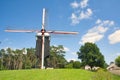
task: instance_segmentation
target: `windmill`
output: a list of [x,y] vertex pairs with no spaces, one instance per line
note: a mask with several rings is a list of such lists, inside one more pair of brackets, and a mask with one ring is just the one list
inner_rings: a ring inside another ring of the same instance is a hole
[[[41,39],[41,41],[37,40],[39,41],[36,41],[36,45],[39,45],[38,46],[38,47],[36,46],[36,51],[40,53],[37,53],[42,56],[39,56],[41,60],[40,59],[41,63],[40,61],[41,65],[41,69],[44,69],[44,63],[45,49],[45,40],[46,42],[45,37],[48,36],[49,38],[50,34],[74,34],[72,35],[77,34],[79,33],[77,32],[73,32],[59,31],[46,31],[45,28],[45,11],[46,13],[45,8],[43,8],[43,12],[42,21],[42,29],[40,30],[23,30],[9,29],[4,30],[7,32],[21,32],[30,33],[34,32],[37,33],[37,38],[40,39]],[[41,52],[37,50],[40,50],[39,48],[41,48],[41,51]],[[41,45],[38,44],[41,42]]]

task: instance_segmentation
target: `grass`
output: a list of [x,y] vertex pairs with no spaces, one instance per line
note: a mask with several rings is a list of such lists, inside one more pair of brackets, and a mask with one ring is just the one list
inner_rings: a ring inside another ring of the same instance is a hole
[[[57,69],[49,70],[51,69],[47,70],[44,70],[35,69],[31,70],[10,70],[0,71],[0,80],[93,80],[92,78],[96,73],[97,72],[92,72],[84,70],[78,69]],[[120,76],[112,75],[112,77],[113,79],[111,80],[120,80]]]

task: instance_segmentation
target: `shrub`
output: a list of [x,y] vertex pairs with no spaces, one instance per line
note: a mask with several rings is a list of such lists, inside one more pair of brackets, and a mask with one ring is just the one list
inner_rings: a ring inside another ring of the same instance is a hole
[[112,76],[111,73],[108,72],[103,69],[99,69],[96,73],[92,78],[92,80],[112,80]]
[[71,68],[69,69],[73,68],[73,63],[67,63],[69,64],[65,65],[65,68]]
[[75,61],[73,64],[73,68],[75,68],[79,69],[80,67],[80,62],[79,61]]

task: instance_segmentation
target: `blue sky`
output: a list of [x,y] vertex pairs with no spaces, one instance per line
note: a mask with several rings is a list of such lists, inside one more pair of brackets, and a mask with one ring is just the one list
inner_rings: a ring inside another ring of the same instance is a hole
[[14,49],[18,48],[31,47],[35,47],[35,43],[36,39],[35,37],[36,33],[8,33],[3,31],[7,28],[16,29],[34,29],[36,30],[41,29],[42,17],[42,8],[46,8],[47,12],[46,19],[46,29],[49,30],[56,30],[71,31],[75,31],[79,32],[79,34],[74,36],[72,35],[51,35],[51,45],[62,45],[65,47],[66,53],[66,57],[67,61],[72,59],[77,60],[77,56],[76,53],[79,49],[81,45],[82,45],[86,42],[89,42],[96,43],[98,47],[99,47],[101,52],[105,57],[105,59],[108,64],[112,61],[119,55],[120,55],[120,48],[119,50],[120,44],[120,11],[119,6],[120,0],[48,0],[0,0],[0,35],[1,33],[0,39],[1,43],[0,45],[0,49],[10,47]]

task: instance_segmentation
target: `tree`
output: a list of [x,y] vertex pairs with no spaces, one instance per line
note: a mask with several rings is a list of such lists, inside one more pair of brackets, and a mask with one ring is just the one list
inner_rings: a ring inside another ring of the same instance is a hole
[[[35,54],[35,48],[27,48],[27,65],[28,63],[30,67],[30,64],[32,68],[35,68],[37,60],[37,58]],[[30,62],[30,63],[29,64],[29,62]]]
[[27,48],[26,52],[25,53],[25,48],[21,49],[18,49],[14,50],[10,48],[6,48],[8,49],[1,49],[0,52],[0,67],[1,71],[3,69],[10,69],[8,70],[15,69],[23,69],[30,68],[28,69],[32,68],[35,68],[37,60],[35,53],[35,48]]
[[48,63],[51,67],[58,68],[63,68],[66,62],[66,59],[64,58],[65,50],[64,52],[64,47],[61,45],[57,45],[59,46],[51,46],[50,49],[50,57],[48,59]]
[[73,66],[74,60],[71,60],[68,62],[67,63],[65,66],[65,68],[73,69]]
[[120,67],[120,56],[118,56],[115,60],[115,64]]
[[81,66],[80,61],[74,61],[73,66],[73,68],[79,69]]
[[81,66],[80,61],[69,60],[71,61],[69,62],[65,65],[65,68],[70,68],[73,69],[71,68],[79,69]]
[[6,63],[7,67],[6,65],[7,69],[11,69],[12,57],[11,58],[12,54],[12,49],[11,48],[7,48],[6,51],[7,52],[6,57],[7,58],[6,61],[7,59]]
[[23,63],[23,54],[22,50],[18,49],[17,48],[14,52],[15,56],[14,56],[16,61],[14,61],[16,65],[15,68],[18,69],[22,69]]
[[104,57],[101,53],[99,49],[96,44],[90,43],[88,42],[86,43],[82,46],[81,47],[77,53],[79,59],[81,59],[82,66],[88,65],[92,67],[94,66],[98,66],[103,68],[105,63],[104,58]]
[[0,51],[0,70],[3,70],[4,66],[3,65],[3,59],[4,57],[3,56],[5,55],[5,51],[6,50],[2,49]]
[[[10,69],[8,70],[15,69],[25,69],[36,68],[37,65],[36,65],[38,61],[37,56],[35,54],[35,50],[36,52],[35,48],[30,48],[24,49],[26,48],[20,49],[18,49],[14,50],[10,48],[6,48],[8,49],[1,49],[0,52],[0,67],[1,71],[3,69]],[[47,58],[47,61],[50,66],[50,67],[59,68],[63,68],[67,61],[66,60],[64,57],[65,51],[64,52],[64,47],[61,45],[57,46],[51,46],[50,55],[51,56]]]

